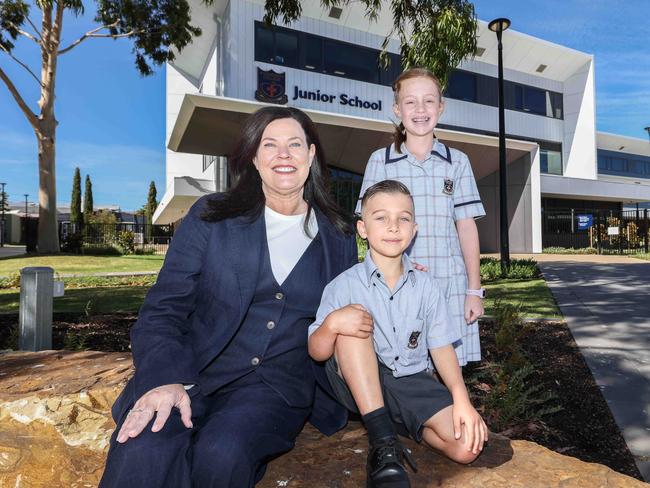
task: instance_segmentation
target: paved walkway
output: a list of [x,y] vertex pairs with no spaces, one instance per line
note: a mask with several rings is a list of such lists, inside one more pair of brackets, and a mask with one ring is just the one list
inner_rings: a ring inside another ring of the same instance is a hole
[[578,345],[607,401],[643,476],[650,481],[650,262],[619,256],[558,256],[534,255]]
[[20,255],[25,254],[26,250],[25,251],[25,246],[13,245],[6,245],[0,248],[0,258]]

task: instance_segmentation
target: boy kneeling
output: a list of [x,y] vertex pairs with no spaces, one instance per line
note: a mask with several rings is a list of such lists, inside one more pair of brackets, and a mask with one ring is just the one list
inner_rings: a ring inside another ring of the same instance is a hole
[[[327,361],[326,371],[333,390],[342,404],[352,411],[360,413],[368,432],[370,446],[367,463],[367,487],[410,487],[404,463],[404,457],[415,468],[409,454],[397,437],[396,428],[419,442],[423,441],[456,462],[469,463],[476,459],[488,436],[486,424],[470,403],[456,355],[452,344],[460,339],[460,332],[449,325],[445,299],[436,281],[427,273],[414,269],[405,253],[416,232],[413,200],[407,187],[397,181],[386,180],[369,187],[362,199],[362,219],[357,224],[359,234],[368,240],[369,250],[364,262],[356,265],[337,277],[325,288],[315,322],[309,328],[309,353],[317,361]],[[445,385],[435,380],[429,353],[437,371]]]

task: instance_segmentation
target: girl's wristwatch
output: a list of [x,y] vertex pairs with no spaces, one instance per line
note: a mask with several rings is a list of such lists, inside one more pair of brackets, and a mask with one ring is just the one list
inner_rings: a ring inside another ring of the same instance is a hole
[[483,299],[486,295],[486,291],[484,287],[479,289],[467,289],[466,291],[466,295],[467,295],[477,296]]

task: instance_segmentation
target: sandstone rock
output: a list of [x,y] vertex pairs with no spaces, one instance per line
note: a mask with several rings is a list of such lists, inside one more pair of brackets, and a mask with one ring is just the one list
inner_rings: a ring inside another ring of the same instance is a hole
[[110,407],[132,373],[131,355],[118,353],[45,351],[37,353],[7,353],[0,356],[0,487],[75,487],[96,486],[101,475],[109,438],[114,426],[110,413]]
[[[0,355],[0,487],[95,487],[100,478],[110,435],[114,426],[110,417],[110,407],[132,372],[130,354],[118,353],[45,351],[38,353],[9,353]],[[417,460],[420,470],[411,477],[413,488],[445,487],[484,488],[499,487],[554,488],[645,487],[649,486],[598,464],[590,464],[552,452],[538,445],[524,441],[513,441],[493,434],[483,454],[472,466],[462,466],[451,462],[429,450],[407,440]],[[266,475],[258,488],[357,488],[365,485],[366,432],[359,423],[352,422],[345,430],[327,439],[308,425],[299,438],[296,449],[270,464]]]

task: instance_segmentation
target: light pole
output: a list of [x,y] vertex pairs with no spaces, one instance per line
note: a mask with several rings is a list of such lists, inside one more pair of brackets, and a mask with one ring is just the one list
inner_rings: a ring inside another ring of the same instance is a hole
[[496,33],[498,42],[498,75],[499,97],[499,178],[500,200],[500,246],[501,270],[504,275],[510,264],[509,245],[508,218],[507,195],[507,175],[506,156],[505,135],[504,90],[503,68],[502,45],[502,35],[503,31],[507,30],[511,24],[510,20],[506,18],[498,18],[489,23],[488,28],[492,31]]
[[6,183],[0,181],[1,189],[1,195],[0,193],[1,201],[1,215],[2,213],[0,224],[0,247],[4,247],[5,239],[5,207],[6,203],[5,192],[5,187]]
[[25,217],[27,220],[28,216],[28,198],[29,194],[24,194],[25,200]]

